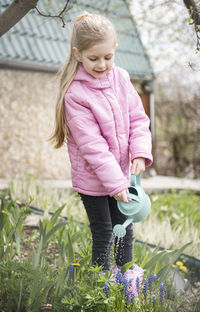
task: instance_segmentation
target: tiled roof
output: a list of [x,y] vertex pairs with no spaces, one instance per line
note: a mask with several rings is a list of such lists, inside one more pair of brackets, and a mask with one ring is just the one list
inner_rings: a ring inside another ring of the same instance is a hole
[[[4,35],[0,39],[0,64],[9,64],[15,66],[19,65],[25,68],[45,68],[48,70],[55,70],[59,67],[66,57],[68,53],[70,36],[72,23],[74,19],[81,11],[86,10],[92,13],[96,13],[101,14],[109,18],[114,25],[118,35],[118,47],[115,59],[116,64],[126,69],[134,79],[143,80],[151,80],[154,76],[153,71],[148,56],[140,39],[140,37],[128,7],[124,0],[102,0],[98,2],[97,0],[74,0],[69,3],[73,3],[73,7],[65,14],[65,20],[66,24],[63,29],[61,21],[55,18],[45,18],[39,15],[36,10],[32,10]],[[44,7],[43,2],[39,0],[38,7],[41,11],[46,12],[50,10],[55,13],[55,9]],[[1,0],[0,11],[4,10],[10,2],[9,0]],[[66,1],[63,0],[57,1],[53,0],[56,5],[56,10],[59,11],[58,2],[61,9]],[[99,2],[101,7],[97,9]]]

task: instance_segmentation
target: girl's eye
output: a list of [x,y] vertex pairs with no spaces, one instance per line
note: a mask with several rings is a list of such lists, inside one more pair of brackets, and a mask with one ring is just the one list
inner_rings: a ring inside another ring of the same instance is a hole
[[93,59],[89,58],[90,61],[96,61],[96,59]]
[[111,57],[107,57],[104,59],[109,60],[111,59]]

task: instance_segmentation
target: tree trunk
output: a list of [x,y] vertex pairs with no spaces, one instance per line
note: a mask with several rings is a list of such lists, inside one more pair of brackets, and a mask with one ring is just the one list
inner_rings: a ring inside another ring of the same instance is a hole
[[20,20],[32,9],[38,4],[36,3],[40,0],[14,0],[11,5],[0,14],[0,37],[3,35],[11,28]]

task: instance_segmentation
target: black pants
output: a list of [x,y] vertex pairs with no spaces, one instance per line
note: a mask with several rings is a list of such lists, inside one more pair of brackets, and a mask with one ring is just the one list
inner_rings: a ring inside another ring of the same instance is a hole
[[102,265],[104,270],[109,270],[110,266],[110,255],[112,247],[113,240],[115,244],[114,253],[116,263],[119,267],[126,263],[133,260],[133,227],[131,223],[126,229],[126,235],[122,239],[118,239],[113,237],[113,227],[117,224],[123,224],[126,218],[118,209],[117,205],[117,201],[112,197],[108,196],[92,196],[80,194],[82,200],[88,216],[92,237],[93,244],[92,245],[92,265]]

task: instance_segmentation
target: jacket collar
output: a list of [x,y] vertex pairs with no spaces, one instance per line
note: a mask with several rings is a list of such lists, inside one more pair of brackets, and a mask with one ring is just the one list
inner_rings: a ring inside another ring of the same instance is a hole
[[87,73],[82,65],[83,64],[79,64],[77,72],[74,79],[76,81],[81,81],[88,86],[92,88],[99,89],[107,88],[111,86],[112,85],[113,77],[113,70],[114,64],[111,70],[102,78],[99,79],[94,77]]

